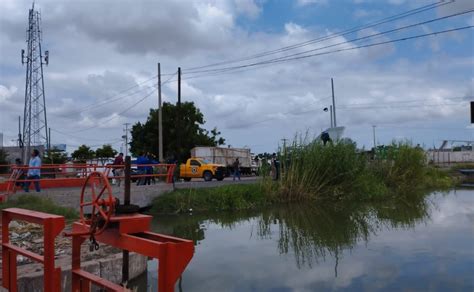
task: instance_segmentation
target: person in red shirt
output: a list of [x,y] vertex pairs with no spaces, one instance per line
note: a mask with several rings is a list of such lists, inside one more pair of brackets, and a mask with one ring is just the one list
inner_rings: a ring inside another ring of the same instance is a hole
[[123,153],[119,153],[119,155],[114,159],[113,166],[114,166],[113,171],[114,176],[119,178],[115,178],[117,185],[120,186],[121,182],[121,178],[123,175],[124,171],[123,166],[124,164]]

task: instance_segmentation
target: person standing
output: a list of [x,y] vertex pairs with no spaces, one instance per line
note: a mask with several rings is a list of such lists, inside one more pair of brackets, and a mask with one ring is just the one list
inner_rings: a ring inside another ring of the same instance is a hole
[[234,174],[233,179],[235,182],[236,176],[240,182],[241,179],[240,178],[240,163],[238,158],[237,157],[233,164]]
[[124,163],[123,157],[123,153],[118,153],[120,154],[116,157],[115,158],[113,164],[113,171],[114,177],[118,177],[114,179],[119,187],[120,187],[121,183],[121,178],[123,175],[124,171],[123,167]]
[[29,167],[27,173],[27,180],[24,187],[25,192],[29,192],[29,188],[31,181],[29,180],[34,180],[34,183],[36,192],[40,192],[40,183],[39,181],[41,173],[40,169],[41,165],[41,159],[39,155],[39,151],[36,149],[34,149],[31,154],[31,157],[29,163]]
[[141,152],[139,157],[138,157],[136,162],[137,164],[137,168],[139,176],[139,177],[137,181],[137,186],[140,185],[145,185],[146,181],[146,165],[149,164],[149,161],[146,155],[145,156],[145,152]]

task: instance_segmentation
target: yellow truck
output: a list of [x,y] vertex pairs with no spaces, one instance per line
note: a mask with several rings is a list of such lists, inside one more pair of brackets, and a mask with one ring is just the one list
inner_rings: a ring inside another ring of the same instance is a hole
[[224,179],[226,168],[224,165],[217,164],[211,163],[203,159],[199,158],[189,158],[185,164],[181,164],[179,170],[179,176],[185,180],[185,181],[189,181],[193,178],[202,178],[206,181],[210,181],[214,178],[220,181]]

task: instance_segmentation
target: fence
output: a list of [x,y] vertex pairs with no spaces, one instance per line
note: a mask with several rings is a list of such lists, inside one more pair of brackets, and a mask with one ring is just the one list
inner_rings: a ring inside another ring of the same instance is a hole
[[[39,182],[41,189],[56,188],[81,187],[90,173],[97,171],[103,172],[105,176],[118,181],[124,179],[123,165],[110,165],[100,166],[96,164],[53,164],[49,165],[44,165],[40,167],[32,167],[20,165],[8,165],[9,169],[8,178],[0,183],[0,193],[4,193],[0,197],[0,202],[7,196],[15,193],[15,192],[24,188],[26,183],[29,184],[28,189],[33,188],[34,183]],[[132,172],[131,177],[132,181],[138,181],[143,184],[161,179],[167,183],[172,183],[176,166],[175,164],[146,164],[142,165],[132,164]],[[33,170],[39,168],[41,175],[39,179],[29,178],[27,177],[28,170]]]

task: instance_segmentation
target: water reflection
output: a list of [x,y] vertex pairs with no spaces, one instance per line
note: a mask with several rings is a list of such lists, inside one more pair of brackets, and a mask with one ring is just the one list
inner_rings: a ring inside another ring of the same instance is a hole
[[[324,203],[283,205],[259,211],[199,214],[174,216],[157,216],[153,222],[153,230],[195,240],[196,254],[176,291],[304,291],[327,290],[375,290],[379,289],[398,290],[402,289],[441,290],[452,288],[473,290],[474,285],[470,276],[474,272],[473,227],[474,219],[473,192],[464,191],[460,194],[452,193],[448,195],[436,194],[427,198],[423,195],[410,196],[410,200],[400,198],[376,204],[348,203],[332,204]],[[150,265],[150,274],[156,278],[156,266]]]
[[329,255],[338,258],[341,251],[345,249],[349,250],[359,241],[368,241],[370,236],[383,228],[410,228],[429,219],[428,213],[430,202],[421,195],[411,196],[411,200],[403,199],[396,199],[376,204],[350,203],[346,202],[337,204],[324,202],[316,202],[309,204],[288,204],[282,205],[258,212],[254,211],[172,216],[162,216],[156,217],[153,223],[153,229],[163,233],[170,234],[180,237],[191,239],[198,245],[205,239],[206,226],[211,223],[219,225],[223,228],[231,230],[237,225],[257,219],[257,225],[256,232],[252,232],[249,236],[261,239],[277,239],[277,248],[280,254],[294,253],[296,266],[300,268],[304,265],[311,267],[319,261]]

